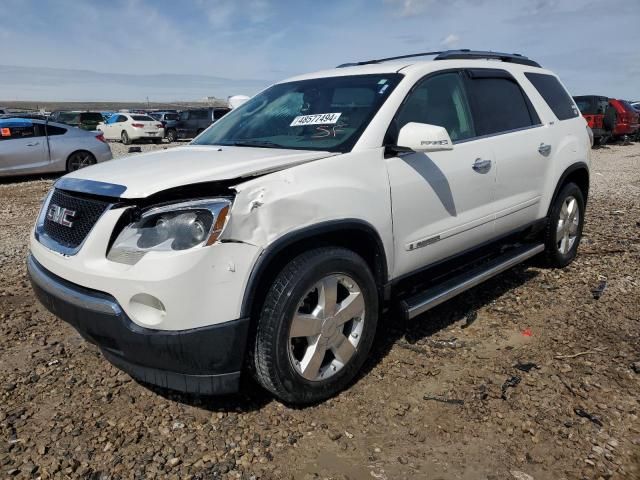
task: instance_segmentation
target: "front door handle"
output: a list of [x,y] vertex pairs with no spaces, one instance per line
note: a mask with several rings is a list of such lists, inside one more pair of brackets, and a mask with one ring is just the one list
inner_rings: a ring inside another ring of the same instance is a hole
[[482,174],[486,173],[490,170],[492,165],[492,161],[490,160],[484,160],[480,158],[477,158],[472,166],[473,170],[477,172]]
[[550,154],[552,146],[547,144],[541,143],[539,147],[538,146],[538,151],[541,155],[546,156],[547,156]]
[[39,142],[35,142],[33,143],[28,143],[26,146],[30,147],[39,145],[41,143]]

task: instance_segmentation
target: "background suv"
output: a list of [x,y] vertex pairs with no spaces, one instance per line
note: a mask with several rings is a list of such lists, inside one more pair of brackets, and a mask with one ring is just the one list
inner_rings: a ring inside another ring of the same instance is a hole
[[194,138],[207,128],[213,123],[221,118],[230,111],[230,108],[210,108],[186,110],[181,112],[176,127],[178,138],[185,139]]
[[167,138],[168,142],[171,143],[177,140],[177,133],[176,129],[179,116],[179,112],[152,112],[148,115],[157,120],[163,125],[165,133],[165,138]]
[[291,78],[266,89],[215,123],[189,145],[101,164],[60,178],[45,200],[31,238],[28,268],[34,290],[45,306],[99,346],[107,359],[140,380],[178,390],[207,394],[237,391],[242,374],[252,374],[259,384],[283,401],[303,404],[325,400],[350,384],[367,358],[383,311],[390,311],[387,321],[396,322],[418,317],[440,303],[537,254],[551,267],[564,267],[574,260],[580,242],[589,188],[590,131],[574,102],[554,74],[524,56],[491,52],[450,51],[352,63],[339,68]]
[[622,100],[610,99],[610,104],[615,111],[615,124],[613,132],[614,137],[618,138],[626,136],[634,136],[638,134],[639,124],[639,113],[633,108],[629,102]]
[[99,123],[103,122],[103,116],[98,112],[59,111],[51,113],[50,117],[51,121],[62,123],[72,126],[78,127],[82,129],[91,131],[96,130]]

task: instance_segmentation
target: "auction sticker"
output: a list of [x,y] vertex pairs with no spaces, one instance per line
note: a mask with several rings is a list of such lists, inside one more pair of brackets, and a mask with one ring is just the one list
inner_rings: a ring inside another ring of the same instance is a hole
[[295,117],[290,125],[292,127],[299,126],[316,125],[320,125],[335,124],[338,120],[342,113],[324,113],[322,114],[304,115]]

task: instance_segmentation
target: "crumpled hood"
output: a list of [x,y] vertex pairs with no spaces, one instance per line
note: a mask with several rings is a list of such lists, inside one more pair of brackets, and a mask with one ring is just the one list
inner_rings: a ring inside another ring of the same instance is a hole
[[143,198],[160,191],[185,185],[254,176],[279,170],[311,161],[336,155],[332,152],[242,147],[197,146],[188,145],[180,147],[121,158],[101,163],[66,175],[62,180],[86,180],[127,187],[118,195],[123,198]]

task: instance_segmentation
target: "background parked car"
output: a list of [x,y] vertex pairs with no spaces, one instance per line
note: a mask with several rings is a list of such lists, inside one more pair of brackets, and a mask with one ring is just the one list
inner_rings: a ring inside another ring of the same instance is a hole
[[609,98],[604,96],[590,95],[573,97],[584,118],[593,132],[594,138],[594,143],[599,145],[605,143],[607,139],[612,136],[615,125],[615,111],[609,104]]
[[98,124],[104,121],[103,117],[100,112],[56,111],[51,113],[50,120],[52,121],[78,127],[82,129],[91,131],[96,130]]
[[231,110],[225,107],[220,108],[210,108],[186,110],[181,112],[176,128],[178,134],[178,138],[183,139],[193,138],[198,135],[216,121],[221,118]]
[[102,134],[95,132],[90,132],[58,123],[53,123],[43,120],[20,118],[0,119],[0,177],[5,176],[63,171],[73,171],[93,164],[111,159],[112,153]]
[[618,138],[625,136],[633,137],[638,134],[639,124],[639,115],[629,102],[622,100],[610,99],[609,102],[616,112],[616,117],[615,126],[613,132],[613,137]]
[[163,125],[165,132],[165,137],[170,143],[176,141],[178,137],[176,129],[179,117],[179,113],[175,112],[166,112],[153,112],[148,114],[153,118],[158,121]]
[[164,136],[164,129],[162,124],[148,115],[123,113],[118,113],[113,115],[105,122],[100,124],[97,128],[104,133],[105,138],[109,140],[121,140],[125,145],[129,145],[133,141],[144,139],[148,139],[156,143],[161,143]]

